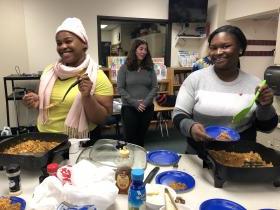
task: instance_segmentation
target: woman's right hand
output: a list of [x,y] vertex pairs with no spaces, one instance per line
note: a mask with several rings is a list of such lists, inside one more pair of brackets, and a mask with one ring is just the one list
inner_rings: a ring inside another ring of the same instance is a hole
[[205,130],[203,125],[199,123],[196,123],[191,127],[191,131],[190,131],[192,138],[196,141],[208,141],[212,139],[211,137],[206,134]]
[[37,94],[33,92],[28,92],[28,93],[24,95],[22,99],[24,104],[29,108],[38,108],[39,106],[39,98],[38,94]]

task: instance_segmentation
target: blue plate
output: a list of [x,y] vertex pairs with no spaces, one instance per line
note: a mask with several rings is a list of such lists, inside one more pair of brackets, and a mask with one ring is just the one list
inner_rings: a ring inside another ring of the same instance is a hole
[[205,201],[200,205],[199,210],[246,210],[246,208],[245,208],[239,204],[229,200],[223,199],[210,199]]
[[[214,139],[218,141],[223,141],[221,140],[217,140],[217,138],[221,133],[222,132],[226,132],[230,137],[232,142],[233,141],[237,141],[241,138],[240,137],[239,133],[232,129],[227,127],[219,126],[210,126],[205,128],[206,133]],[[224,141],[222,142],[227,142],[225,141]]]
[[178,162],[179,161],[179,157],[177,153],[171,151],[165,150],[154,150],[156,151],[152,151],[148,152],[147,157],[148,162],[154,164],[154,165],[165,166],[169,166],[174,164]]
[[191,189],[195,186],[195,182],[194,178],[190,175],[186,173],[181,171],[177,171],[173,170],[174,171],[166,171],[161,173],[156,176],[156,182],[157,184],[161,184],[169,186],[172,182],[182,183],[186,185],[186,188],[184,189],[177,190],[173,189],[178,193],[180,193],[185,192]]
[[0,196],[0,199],[2,197],[6,197],[10,198],[12,204],[19,203],[21,204],[21,206],[20,210],[25,210],[26,206],[26,204],[25,200],[19,197],[13,196]]

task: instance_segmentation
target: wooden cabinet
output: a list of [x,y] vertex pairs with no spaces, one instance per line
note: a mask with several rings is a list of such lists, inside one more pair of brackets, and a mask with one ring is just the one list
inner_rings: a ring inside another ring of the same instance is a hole
[[180,87],[187,76],[192,72],[192,68],[190,67],[179,67],[175,68],[171,68],[167,69],[171,72],[168,72],[172,75],[170,75],[171,83],[171,94],[177,95],[178,92]]
[[113,86],[113,90],[114,94],[113,97],[115,98],[120,97],[117,92],[117,85],[116,81],[111,79],[112,77],[112,76],[110,68],[104,67],[101,68],[107,76],[111,82]]

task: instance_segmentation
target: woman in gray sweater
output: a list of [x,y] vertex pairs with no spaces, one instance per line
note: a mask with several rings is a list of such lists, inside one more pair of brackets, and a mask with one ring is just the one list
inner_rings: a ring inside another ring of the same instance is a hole
[[152,61],[147,42],[143,40],[138,39],[133,42],[130,50],[125,64],[121,66],[118,72],[117,83],[118,92],[121,96],[122,102],[122,107],[121,112],[122,120],[124,131],[124,136],[126,141],[142,146],[144,145],[144,137],[147,130],[150,122],[153,116],[154,110],[153,99],[157,92],[157,79],[156,74],[154,70]]

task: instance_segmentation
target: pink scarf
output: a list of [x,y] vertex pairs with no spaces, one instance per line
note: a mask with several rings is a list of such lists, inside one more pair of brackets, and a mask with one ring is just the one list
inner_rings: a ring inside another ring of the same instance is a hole
[[[57,78],[65,79],[77,76],[82,71],[86,68],[86,72],[93,83],[93,86],[91,91],[91,95],[94,94],[97,75],[98,65],[93,61],[89,55],[87,55],[83,63],[77,67],[70,67],[64,65],[59,61],[48,71],[43,74],[40,80],[39,93],[40,100],[39,107],[39,114],[38,118],[41,123],[45,124],[48,119],[48,112],[46,108],[50,103],[50,98],[53,87]],[[81,95],[79,91],[67,115],[65,122],[66,132],[69,136],[69,138],[83,138],[88,137],[88,132],[89,132],[87,119],[85,113],[81,100]]]

